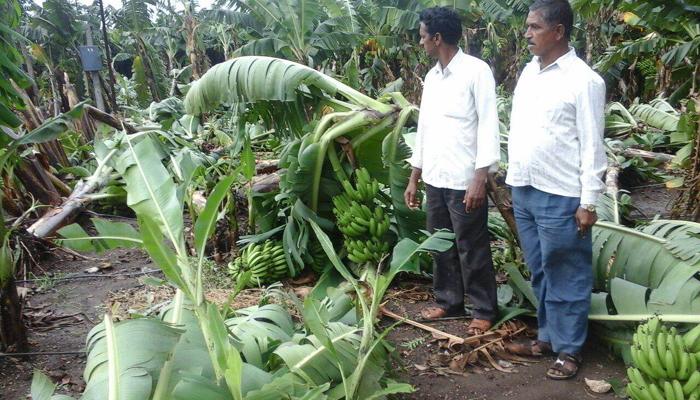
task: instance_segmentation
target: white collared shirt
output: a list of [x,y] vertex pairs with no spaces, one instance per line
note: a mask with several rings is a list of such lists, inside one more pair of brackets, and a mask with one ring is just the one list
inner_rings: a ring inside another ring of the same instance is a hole
[[605,93],[605,84],[601,77],[583,62],[572,47],[567,53],[542,70],[537,56],[525,67],[519,79],[514,93],[511,116],[508,149],[509,164],[506,183],[512,186],[531,186],[548,193],[571,197],[580,197],[580,204],[595,204],[600,193],[605,187],[601,178],[607,167],[607,161],[603,141]]
[[496,166],[500,158],[498,121],[496,103],[495,83],[491,70],[485,62],[464,53],[460,49],[445,68],[441,68],[439,62],[428,72],[424,81],[417,132],[412,156],[409,161],[412,166],[422,170],[422,180],[433,187],[461,190],[466,190],[473,177],[475,169]]

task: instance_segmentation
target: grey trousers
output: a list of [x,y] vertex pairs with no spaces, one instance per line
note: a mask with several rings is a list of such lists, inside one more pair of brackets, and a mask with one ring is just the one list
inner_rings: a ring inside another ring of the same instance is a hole
[[486,203],[480,208],[467,214],[463,200],[466,191],[438,188],[426,184],[426,205],[428,231],[433,232],[439,229],[448,229],[454,232],[456,245],[444,252],[434,254],[433,287],[438,306],[446,310],[448,315],[464,315],[464,298],[466,294],[472,306],[473,315],[475,318],[495,321],[497,314],[497,300],[496,285],[487,224],[488,215]]

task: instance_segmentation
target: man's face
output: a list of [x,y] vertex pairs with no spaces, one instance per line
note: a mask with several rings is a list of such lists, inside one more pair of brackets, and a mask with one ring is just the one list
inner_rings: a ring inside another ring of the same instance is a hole
[[528,42],[528,48],[533,55],[540,56],[547,54],[563,37],[564,28],[561,24],[552,26],[547,23],[539,10],[529,12],[526,21],[527,30],[525,36]]
[[435,58],[437,57],[437,50],[439,37],[439,33],[437,33],[433,36],[429,34],[425,24],[421,21],[419,30],[420,38],[420,44],[424,49],[429,56]]

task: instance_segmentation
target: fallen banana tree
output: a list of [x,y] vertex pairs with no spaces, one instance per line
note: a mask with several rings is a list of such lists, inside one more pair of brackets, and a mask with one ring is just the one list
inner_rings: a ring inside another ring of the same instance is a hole
[[[60,229],[63,243],[79,250],[102,250],[117,247],[143,247],[178,291],[171,307],[158,319],[148,319],[113,323],[109,314],[88,336],[88,364],[84,375],[87,385],[83,398],[121,398],[127,389],[134,399],[161,398],[263,399],[278,398],[283,394],[306,399],[381,399],[391,394],[412,391],[409,385],[397,383],[386,376],[387,349],[383,339],[387,332],[380,334],[374,328],[382,298],[393,278],[400,272],[417,271],[418,253],[444,250],[452,245],[450,233],[436,232],[420,244],[406,238],[396,246],[386,271],[367,268],[361,280],[354,277],[340,260],[329,238],[317,223],[313,213],[303,215],[335,268],[350,284],[360,311],[359,325],[348,324],[348,315],[354,308],[352,301],[313,296],[306,297],[302,310],[304,318],[303,337],[299,337],[288,316],[277,309],[237,310],[235,318],[226,320],[228,305],[222,310],[204,299],[202,282],[204,254],[207,239],[214,230],[217,215],[229,195],[234,176],[226,177],[215,186],[193,228],[196,257],[193,261],[185,250],[183,204],[187,179],[180,179],[162,163],[157,140],[148,134],[127,134],[121,131],[113,139],[115,154],[108,163],[125,180],[128,204],[137,215],[138,231],[127,224],[93,219],[98,235],[90,236],[76,224]],[[251,273],[244,273],[239,279],[233,296],[246,285]],[[50,393],[51,383],[38,375],[36,380]],[[346,308],[330,310],[332,304],[345,304]],[[329,293],[328,287],[323,287],[318,293]]]
[[415,122],[418,110],[398,93],[389,93],[378,99],[373,99],[318,71],[290,61],[266,57],[239,57],[213,67],[192,85],[185,100],[186,111],[197,117],[222,108],[230,108],[236,111],[238,124],[261,124],[277,136],[288,140],[280,158],[281,175],[277,209],[287,210],[277,224],[283,228],[283,242],[291,263],[302,264],[309,244],[311,230],[304,218],[298,218],[302,207],[317,214],[325,230],[333,230],[332,198],[343,190],[342,182],[347,182],[356,168],[363,167],[386,188],[379,195],[392,210],[394,231],[399,238],[409,237],[417,240],[424,225],[424,212],[410,210],[404,205],[403,194],[411,171],[405,161],[410,155],[410,150],[402,137]]
[[643,321],[657,314],[665,322],[700,324],[700,280],[697,275],[700,270],[700,224],[686,221],[658,220],[638,230],[600,220],[593,228],[593,252],[594,292],[591,298],[591,308],[589,319],[598,323],[593,326],[594,332],[610,343],[629,360],[629,347],[636,323]]

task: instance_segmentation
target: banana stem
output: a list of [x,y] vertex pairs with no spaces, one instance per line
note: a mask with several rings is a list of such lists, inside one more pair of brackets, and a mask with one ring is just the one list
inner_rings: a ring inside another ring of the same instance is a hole
[[657,317],[664,322],[685,323],[700,323],[700,315],[690,314],[630,314],[616,315],[594,314],[590,314],[588,317],[589,320],[597,321],[630,322],[641,322],[653,317]]
[[344,118],[350,117],[358,112],[354,111],[350,111],[348,112],[337,112],[328,114],[322,117],[314,131],[313,140],[314,143],[320,141],[323,136],[328,128],[332,123]]
[[342,182],[343,181],[349,180],[349,178],[342,167],[336,151],[335,147],[332,145],[328,147],[327,155],[337,179]]
[[380,123],[363,133],[359,135],[352,139],[350,143],[353,148],[358,148],[361,144],[380,132],[381,132],[388,128],[394,121],[393,115],[389,115],[389,116],[383,119]]
[[311,208],[316,213],[318,206],[319,191],[322,169],[329,144],[330,146],[333,140],[342,135],[361,127],[366,126],[377,119],[376,113],[364,111],[354,113],[351,117],[337,124],[324,133],[320,141],[320,146],[319,153],[313,173]]

